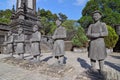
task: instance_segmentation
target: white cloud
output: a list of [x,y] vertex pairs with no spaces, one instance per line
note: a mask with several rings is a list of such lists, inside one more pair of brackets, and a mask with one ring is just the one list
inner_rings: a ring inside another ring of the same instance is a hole
[[89,0],[76,0],[75,4],[74,2],[73,4],[77,6],[81,6],[85,4],[87,4],[85,3]]

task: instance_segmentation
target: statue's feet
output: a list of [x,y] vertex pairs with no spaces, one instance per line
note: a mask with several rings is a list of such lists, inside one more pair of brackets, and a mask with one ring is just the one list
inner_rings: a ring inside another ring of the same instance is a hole
[[33,56],[33,58],[32,62],[36,63],[41,62],[43,61],[40,60],[40,56]]
[[24,54],[19,54],[19,58],[17,59],[24,59]]
[[13,58],[14,57],[13,54],[14,53],[10,53],[10,57]]
[[37,56],[36,58],[37,62],[41,62],[40,57],[41,56]]
[[91,67],[89,71],[93,73],[98,73],[100,72],[96,69],[92,67]]
[[59,62],[60,60],[59,64],[63,66],[65,65],[64,62],[64,57],[60,57],[60,58]]

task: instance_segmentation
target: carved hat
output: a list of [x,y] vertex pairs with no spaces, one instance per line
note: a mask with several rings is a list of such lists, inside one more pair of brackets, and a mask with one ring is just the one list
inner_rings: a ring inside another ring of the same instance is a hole
[[62,23],[60,19],[57,19],[56,22],[56,23],[59,27]]
[[96,13],[99,13],[102,17],[102,15],[101,11],[97,10],[96,9],[93,13],[92,11],[92,15]]

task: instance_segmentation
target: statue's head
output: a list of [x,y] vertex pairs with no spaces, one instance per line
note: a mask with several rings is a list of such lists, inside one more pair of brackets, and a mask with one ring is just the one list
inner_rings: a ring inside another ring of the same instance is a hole
[[8,32],[8,36],[12,35],[12,31],[11,30]]
[[98,10],[94,11],[94,13],[93,11],[92,16],[95,22],[100,20],[102,16],[102,13]]
[[56,24],[58,28],[61,24],[61,21],[58,19],[57,18],[56,23]]
[[18,30],[18,34],[24,33],[23,32],[23,28],[20,27]]
[[38,31],[39,28],[38,25],[34,25],[33,28],[34,33],[35,32]]

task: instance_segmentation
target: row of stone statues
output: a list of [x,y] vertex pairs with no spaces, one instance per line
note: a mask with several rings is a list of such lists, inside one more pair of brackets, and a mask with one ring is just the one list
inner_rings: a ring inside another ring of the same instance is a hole
[[[19,55],[20,57],[20,59],[24,59],[25,47],[26,42],[24,33],[22,28],[20,27],[19,26],[17,38],[18,39],[14,40],[13,34],[10,30],[8,33],[8,38],[6,42],[3,43],[6,45],[7,53],[11,55],[9,56],[13,57],[14,54],[12,53],[15,53]],[[64,44],[64,40],[66,37],[66,30],[65,28],[61,26],[61,22],[60,20],[56,20],[57,29],[55,31],[52,37],[53,41],[54,39],[53,55],[56,59],[57,64],[58,63],[61,63],[62,65],[63,61],[65,52],[64,51],[64,46],[65,48]],[[30,46],[31,54],[35,60],[36,59],[38,61],[40,60],[40,56],[41,52],[40,47],[41,37],[41,33],[39,31],[39,27],[36,25],[33,26],[33,31],[32,36],[30,40]],[[14,48],[14,44],[16,44],[16,48]]]
[[[90,25],[87,32],[87,36],[89,37],[90,41],[89,43],[88,54],[91,61],[92,69],[91,67],[92,71],[93,71],[97,70],[95,68],[95,62],[98,61],[99,61],[100,70],[103,71],[104,59],[105,59],[107,55],[104,41],[104,37],[108,35],[108,31],[105,23],[101,22],[100,20],[102,16],[101,12],[99,11],[95,11],[92,16],[93,18],[95,23]],[[66,37],[66,30],[65,28],[61,26],[61,21],[59,20],[56,21],[57,28],[54,33],[52,37],[52,39],[54,39],[53,53],[53,57],[55,57],[57,63],[62,64],[63,64],[63,60],[65,52],[64,48],[65,50],[64,40]],[[38,26],[36,24],[33,28],[34,33],[33,31],[32,38],[30,39],[31,45],[31,52],[33,57],[38,60],[40,59],[40,53],[41,55],[40,48],[41,34],[38,30]],[[24,54],[25,53],[24,46],[25,37],[23,33],[23,29],[21,28],[19,28],[18,33],[18,40],[15,41],[15,42],[17,45],[16,49],[16,53],[21,56],[22,59]],[[7,46],[7,50],[11,55],[12,57],[13,55],[13,38],[11,30],[8,34],[8,41],[6,42]]]
[[[14,40],[13,34],[10,30],[8,33],[8,38],[6,42],[3,43],[6,45],[6,50],[7,48],[6,53],[7,53],[11,55],[12,58],[14,54],[14,52],[20,56],[20,59],[24,59],[25,47],[26,42],[25,44],[26,41],[25,38],[26,40],[23,30],[24,29],[20,27],[18,30],[18,33],[17,38],[18,39]],[[30,40],[31,46],[31,52],[32,56],[38,60],[39,60],[40,52],[40,48],[41,34],[38,30],[39,27],[36,25],[33,26],[33,31],[32,36]],[[16,48],[14,48],[14,44],[16,44]]]

